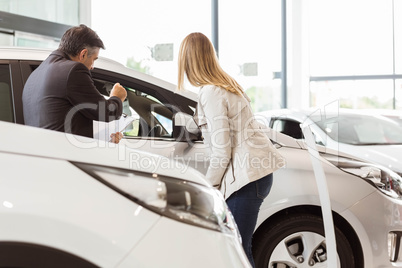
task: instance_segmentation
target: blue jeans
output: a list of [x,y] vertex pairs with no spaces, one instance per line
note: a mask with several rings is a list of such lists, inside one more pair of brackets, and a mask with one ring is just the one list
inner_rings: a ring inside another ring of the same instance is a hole
[[255,228],[260,207],[263,201],[269,195],[273,180],[273,175],[272,173],[264,177],[248,184],[232,194],[226,201],[229,208],[233,215],[241,235],[243,248],[252,266],[255,267],[251,249],[252,241],[252,236]]

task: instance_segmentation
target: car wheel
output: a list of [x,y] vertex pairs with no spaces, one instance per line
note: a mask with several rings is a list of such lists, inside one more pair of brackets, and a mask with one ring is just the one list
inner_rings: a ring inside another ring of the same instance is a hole
[[99,268],[98,266],[82,258],[67,252],[57,249],[37,244],[18,242],[0,242],[0,267],[29,267],[52,268],[56,267],[59,268]]
[[[290,215],[264,227],[264,230],[258,231],[253,238],[253,250],[254,260],[257,268],[266,268],[311,267],[309,268],[327,267],[327,253],[324,233],[323,220],[319,216],[299,214],[301,215]],[[337,249],[338,267],[352,268],[355,267],[355,260],[353,255],[351,246],[344,234],[335,225],[335,230]]]

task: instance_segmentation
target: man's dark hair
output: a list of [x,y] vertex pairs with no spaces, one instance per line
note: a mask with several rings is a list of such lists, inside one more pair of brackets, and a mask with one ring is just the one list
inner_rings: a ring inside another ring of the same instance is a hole
[[78,26],[72,27],[65,32],[60,42],[58,49],[70,56],[77,56],[84,48],[90,49],[95,47],[105,49],[104,45],[102,41],[96,33],[95,31],[83,24],[81,24]]

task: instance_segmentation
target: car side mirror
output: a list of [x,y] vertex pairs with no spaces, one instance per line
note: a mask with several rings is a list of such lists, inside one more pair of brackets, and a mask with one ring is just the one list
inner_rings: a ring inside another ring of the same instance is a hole
[[182,141],[191,142],[195,141],[202,140],[202,134],[200,130],[194,120],[192,116],[188,114],[182,112],[178,112],[173,115],[173,136],[176,141]]

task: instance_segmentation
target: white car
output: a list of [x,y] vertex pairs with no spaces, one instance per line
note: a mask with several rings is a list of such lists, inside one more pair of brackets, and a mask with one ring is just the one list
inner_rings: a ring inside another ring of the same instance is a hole
[[[221,194],[206,183],[204,177],[197,171],[182,167],[171,160],[144,152],[132,150],[82,137],[10,123],[0,122],[1,135],[0,148],[0,267],[201,267],[250,267],[242,248],[237,229]],[[166,168],[151,164],[133,169],[132,155],[152,163],[165,162]]]
[[[336,237],[338,267],[357,268],[402,267],[401,241],[402,221],[401,177],[386,167],[359,160],[335,150],[325,149],[321,145],[319,159],[325,172],[330,197]],[[257,267],[327,267],[327,249],[323,225],[319,192],[327,189],[317,189],[311,159],[304,142],[268,129],[267,133],[286,160],[286,166],[274,173],[274,182],[271,192],[262,205],[253,240],[253,251]],[[118,147],[127,150],[137,149],[158,154],[174,160],[185,170],[190,166],[205,174],[208,165],[209,148],[204,144],[192,119],[197,96],[189,92],[175,92],[175,85],[124,67],[118,63],[100,58],[96,63],[92,75],[98,90],[105,95],[112,84],[119,81],[127,90],[129,111],[138,117]],[[50,52],[30,49],[5,48],[0,50],[0,58],[4,67],[0,66],[0,85],[6,84],[2,89],[5,97],[0,98],[1,107],[5,107],[0,114],[0,119],[23,124],[21,101],[22,85],[29,75]],[[140,154],[132,154],[130,160],[133,169],[138,169],[151,163],[162,171],[170,169],[165,161],[150,162]],[[19,136],[27,146],[33,142],[29,135]],[[84,151],[87,143],[71,140]],[[194,245],[198,244],[198,238],[191,236]],[[219,264],[204,267],[225,267]],[[184,179],[193,176],[186,173]],[[193,248],[182,246],[194,252]],[[204,248],[207,254],[210,249]]]
[[[397,113],[386,113],[384,111],[365,110],[339,109],[330,112],[317,109],[300,110],[286,109],[280,109],[259,113],[260,117],[264,123],[274,130],[285,134],[299,140],[304,140],[301,128],[301,124],[306,124],[310,125],[315,138],[316,145],[323,146],[321,150],[330,149],[349,154],[366,161],[378,163],[391,169],[402,176],[402,125],[397,123]],[[391,120],[391,115],[394,120]],[[385,114],[388,116],[381,116]]]
[[376,115],[380,115],[388,118],[391,119],[396,122],[400,125],[402,126],[402,110],[381,109],[380,109],[362,109],[362,113],[363,112],[366,114]]

